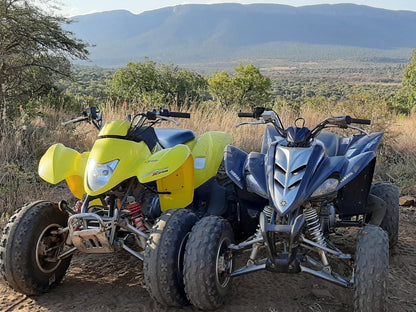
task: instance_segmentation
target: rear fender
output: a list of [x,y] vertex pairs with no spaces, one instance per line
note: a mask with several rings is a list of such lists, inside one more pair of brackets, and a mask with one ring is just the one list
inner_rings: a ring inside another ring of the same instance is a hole
[[194,159],[195,177],[195,189],[216,175],[219,167],[223,158],[224,147],[232,142],[232,137],[228,133],[216,131],[209,131],[196,138],[196,141],[192,149],[192,155]]
[[41,158],[38,169],[39,176],[47,182],[52,184],[56,184],[66,179],[69,188],[75,197],[80,199],[85,193],[83,182],[85,170],[89,153],[87,152],[81,154],[76,151],[61,144],[53,144]]

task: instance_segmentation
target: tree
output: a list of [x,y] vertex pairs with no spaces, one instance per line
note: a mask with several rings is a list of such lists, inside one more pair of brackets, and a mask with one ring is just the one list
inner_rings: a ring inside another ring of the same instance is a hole
[[55,83],[61,77],[68,77],[70,73],[70,59],[86,59],[88,55],[87,44],[80,40],[75,38],[73,33],[63,29],[61,25],[72,22],[64,17],[52,15],[43,11],[31,1],[15,0],[0,0],[0,107],[3,119],[12,116],[17,111],[16,106],[25,106],[29,99],[45,95],[55,88]]
[[217,73],[211,76],[208,81],[209,86],[209,90],[215,99],[216,99],[224,106],[229,106],[234,105],[239,107],[258,106],[263,106],[271,101],[271,96],[271,83],[270,79],[263,76],[258,69],[252,64],[246,65],[248,66],[240,65],[235,69],[235,75],[231,77],[224,71]]
[[222,71],[213,75],[208,79],[209,91],[212,95],[221,105],[225,107],[230,106],[234,104],[236,95],[235,89],[232,83],[232,79],[226,71]]
[[410,59],[410,63],[405,67],[404,74],[402,84],[402,88],[398,94],[397,99],[398,97],[399,108],[401,108],[401,111],[407,113],[411,112],[416,106],[416,49],[414,49],[412,56]]
[[207,88],[207,83],[204,77],[192,71],[186,70],[172,64],[168,65],[157,63],[150,60],[142,63],[128,63],[126,67],[121,68],[114,74],[112,79],[108,83],[108,94],[115,100],[145,103],[149,105],[172,104],[180,106],[192,103],[200,103]]

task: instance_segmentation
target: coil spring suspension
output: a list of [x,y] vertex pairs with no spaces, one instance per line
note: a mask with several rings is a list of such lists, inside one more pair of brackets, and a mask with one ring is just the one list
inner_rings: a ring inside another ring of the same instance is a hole
[[134,203],[128,206],[129,214],[129,218],[130,220],[137,229],[143,231],[145,226],[144,219],[145,219],[142,213],[141,207],[139,203]]
[[265,205],[263,212],[267,218],[270,223],[273,214],[273,210],[274,211],[272,207],[267,205],[266,207]]
[[304,210],[304,214],[308,229],[314,241],[324,247],[326,247],[326,242],[323,236],[317,212],[314,208],[308,208]]

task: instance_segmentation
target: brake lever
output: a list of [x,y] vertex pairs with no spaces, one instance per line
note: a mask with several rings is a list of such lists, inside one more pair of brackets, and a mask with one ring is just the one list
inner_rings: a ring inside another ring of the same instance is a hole
[[86,116],[81,116],[79,117],[78,117],[74,119],[68,121],[62,122],[61,123],[62,126],[64,126],[68,124],[75,123],[88,120],[89,118]]
[[348,129],[349,128],[360,131],[361,132],[368,136],[369,134],[368,132],[356,126],[350,125],[348,125]]
[[263,120],[258,120],[260,121],[250,122],[244,122],[240,123],[235,126],[236,128],[243,125],[252,125],[265,124],[265,121]]
[[158,114],[156,114],[156,117],[161,119],[169,121],[174,123],[178,126],[181,124],[172,118],[164,116],[162,116]]

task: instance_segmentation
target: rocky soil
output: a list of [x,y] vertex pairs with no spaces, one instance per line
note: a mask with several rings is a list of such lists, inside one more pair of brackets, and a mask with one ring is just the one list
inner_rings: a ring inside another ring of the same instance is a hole
[[[94,255],[76,254],[73,258],[70,268],[61,285],[50,292],[39,296],[29,297],[16,292],[9,288],[4,281],[0,281],[0,311],[7,312],[14,311],[47,312],[82,311],[118,312],[131,311],[145,312],[150,311],[183,312],[198,311],[191,306],[180,309],[162,307],[154,302],[147,293],[143,278],[142,263],[124,251],[109,255]],[[263,271],[234,278],[232,293],[226,305],[216,311],[222,312],[229,311],[251,311],[266,312],[289,311],[352,311],[353,291],[304,274],[279,274]],[[398,245],[391,251],[390,264],[388,304],[389,311],[416,311],[416,207],[401,207],[400,218],[400,233]],[[340,238],[338,243],[352,249],[354,233],[348,232]]]

